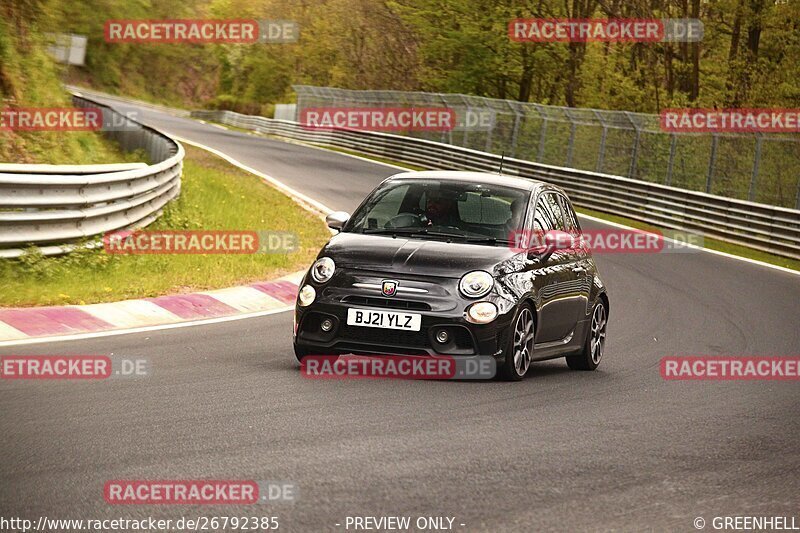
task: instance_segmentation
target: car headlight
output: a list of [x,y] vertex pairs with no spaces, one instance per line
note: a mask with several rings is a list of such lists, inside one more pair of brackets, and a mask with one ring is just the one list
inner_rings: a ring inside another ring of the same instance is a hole
[[482,271],[473,271],[464,275],[459,282],[459,289],[463,296],[470,298],[475,298],[485,296],[492,288],[494,283],[494,279],[488,272]]
[[319,283],[324,283],[330,280],[334,273],[335,269],[335,264],[333,260],[327,257],[319,258],[312,266],[311,271],[312,278]]
[[497,316],[498,310],[494,303],[482,301],[471,305],[467,310],[467,321],[478,324],[486,324],[492,322]]
[[299,292],[298,302],[300,306],[305,307],[309,305],[314,301],[316,296],[316,292],[314,288],[309,285],[305,285]]

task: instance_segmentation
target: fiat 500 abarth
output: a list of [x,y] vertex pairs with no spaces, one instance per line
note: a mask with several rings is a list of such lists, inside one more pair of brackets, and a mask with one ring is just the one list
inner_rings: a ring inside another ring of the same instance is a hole
[[495,358],[499,375],[511,380],[522,379],[533,361],[565,357],[570,369],[596,370],[604,351],[609,301],[590,251],[581,238],[581,228],[568,197],[560,188],[541,182],[486,173],[429,171],[401,173],[385,180],[361,203],[352,216],[340,211],[327,216],[327,225],[338,232],[322,249],[301,283],[294,318],[294,348],[298,361],[309,355],[358,354],[457,356],[491,355]]

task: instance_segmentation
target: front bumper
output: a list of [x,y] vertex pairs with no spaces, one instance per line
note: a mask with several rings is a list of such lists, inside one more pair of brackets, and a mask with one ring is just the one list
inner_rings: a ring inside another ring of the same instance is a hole
[[[458,294],[458,280],[395,275],[353,270],[337,270],[333,279],[324,285],[317,284],[307,276],[303,283],[310,283],[318,293],[315,301],[307,307],[296,306],[294,343],[310,354],[321,355],[351,353],[357,354],[426,355],[489,355],[499,358],[507,342],[513,311],[499,314],[490,324],[472,324],[465,319],[466,308],[477,301],[493,301],[492,296],[469,301]],[[347,310],[358,309],[421,314],[421,328],[418,332],[347,325]],[[383,279],[399,280],[399,287],[411,289],[407,292],[400,292],[393,298],[383,297],[377,288]],[[436,341],[435,335],[441,328],[448,332],[449,341],[443,344]],[[326,317],[333,322],[333,327],[327,333],[319,326]],[[509,306],[497,306],[501,310]]]

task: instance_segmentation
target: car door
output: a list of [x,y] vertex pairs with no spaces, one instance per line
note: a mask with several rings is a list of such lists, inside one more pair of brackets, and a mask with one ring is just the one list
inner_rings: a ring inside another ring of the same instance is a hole
[[[537,344],[557,341],[567,336],[574,329],[575,317],[575,303],[565,298],[569,286],[575,275],[570,269],[575,256],[572,251],[556,250],[548,257],[534,259],[532,283],[537,296],[538,320],[536,338]],[[553,191],[540,193],[536,201],[530,226],[534,238],[542,239],[545,234],[554,230],[564,231],[566,227],[558,198]]]
[[565,195],[559,193],[558,197],[560,201],[566,227],[566,231],[572,235],[576,242],[575,247],[570,250],[569,264],[570,270],[570,286],[566,288],[570,293],[575,306],[575,321],[583,319],[588,312],[588,307],[592,281],[591,274],[593,270],[588,249],[583,240],[580,224],[569,200]]

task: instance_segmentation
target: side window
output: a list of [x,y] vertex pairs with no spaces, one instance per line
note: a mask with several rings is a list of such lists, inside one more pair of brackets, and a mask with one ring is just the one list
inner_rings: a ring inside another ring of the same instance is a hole
[[548,193],[544,195],[545,199],[550,206],[550,209],[553,214],[553,229],[556,229],[560,231],[566,231],[567,227],[564,221],[564,214],[561,210],[561,202],[558,201],[558,195],[554,193]]
[[566,224],[567,230],[575,234],[581,234],[582,232],[581,228],[574,210],[571,204],[567,198],[559,194]]
[[543,234],[554,229],[554,218],[548,202],[546,201],[545,196],[547,195],[540,195],[539,199],[537,200],[532,228],[535,233],[539,234]]
[[542,196],[543,202],[546,208],[544,211],[550,217],[551,223],[551,229],[565,231],[566,227],[563,212],[558,197],[555,193],[547,193]]

